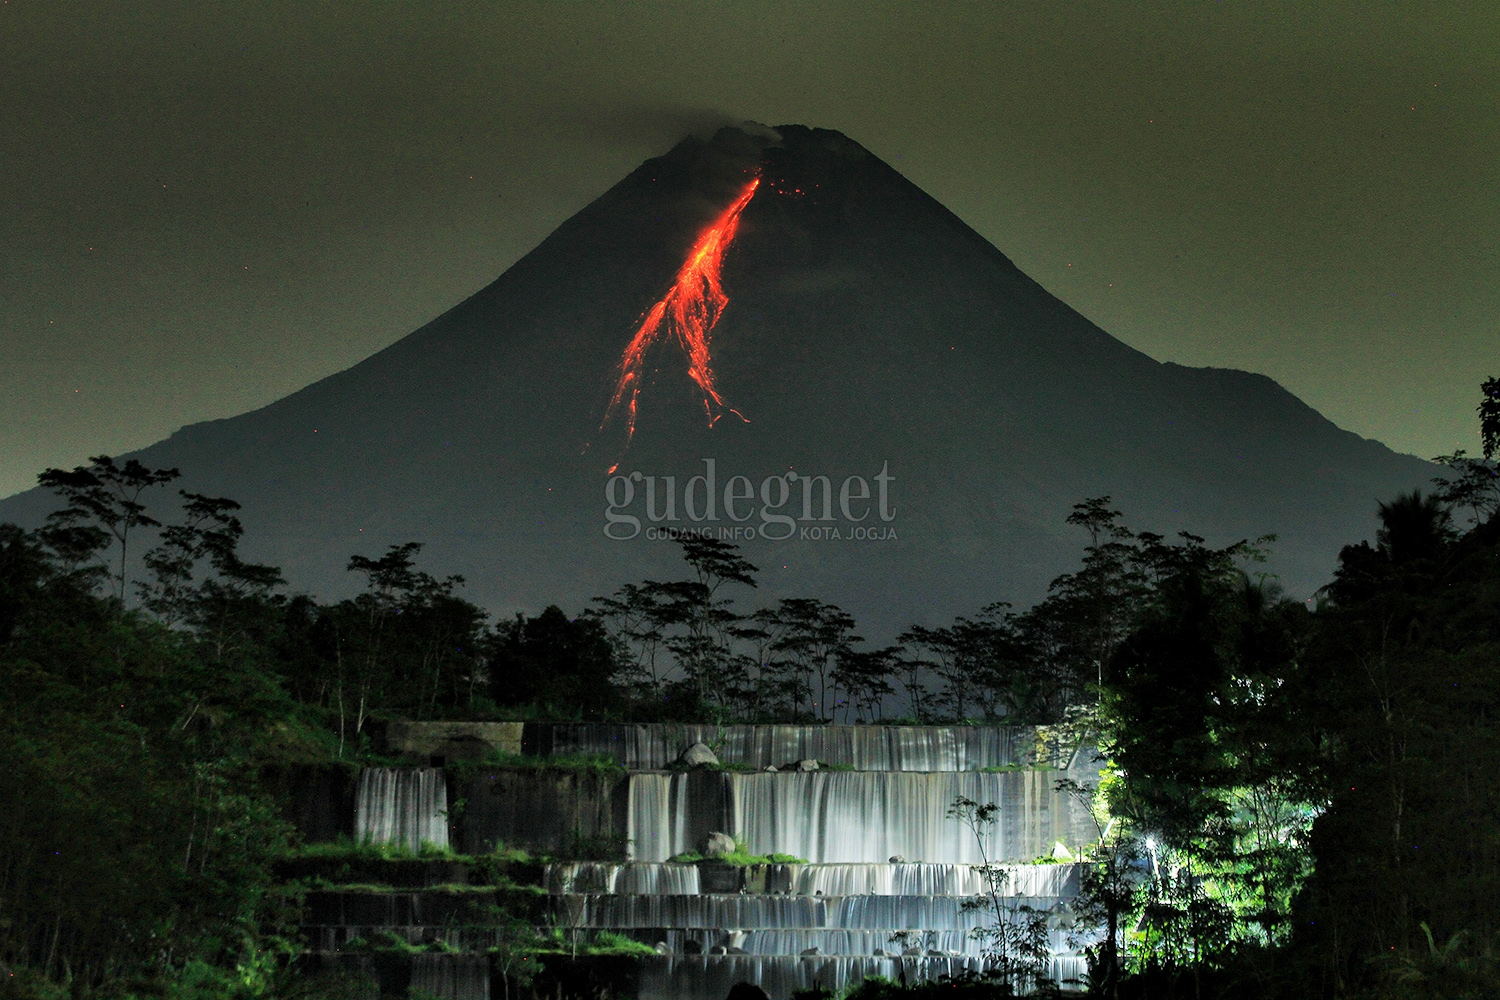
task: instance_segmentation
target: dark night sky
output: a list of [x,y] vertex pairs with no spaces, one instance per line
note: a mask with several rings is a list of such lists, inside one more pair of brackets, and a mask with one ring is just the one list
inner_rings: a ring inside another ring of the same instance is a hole
[[574,4],[81,4],[4,0],[0,16],[0,496],[30,485],[41,468],[142,446],[186,423],[253,409],[371,354],[481,287],[644,158],[726,121],[796,122],[844,131],[936,196],[1046,287],[1120,338],[1159,359],[1266,372],[1346,428],[1424,456],[1476,444],[1477,382],[1500,371],[1500,59],[1500,4],[1234,4],[1042,3]]

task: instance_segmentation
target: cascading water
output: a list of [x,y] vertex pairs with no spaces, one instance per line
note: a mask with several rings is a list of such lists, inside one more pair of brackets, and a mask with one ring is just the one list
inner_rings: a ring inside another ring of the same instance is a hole
[[435,997],[439,1000],[490,1000],[489,964],[486,956],[457,954],[418,954],[412,956],[412,971],[409,990],[411,996]]
[[[907,896],[949,895],[954,896],[973,896],[987,891],[987,884],[978,866],[969,864],[869,863],[801,864],[763,865],[763,891],[808,896],[902,895]],[[1076,865],[996,865],[1002,876],[1002,885],[1007,894],[1031,897],[1070,897],[1077,894],[1079,887],[1079,870]]]
[[356,841],[396,844],[417,852],[425,843],[444,848],[449,846],[447,791],[444,771],[439,768],[366,768],[361,772],[356,794],[354,832]]
[[[1050,766],[1035,730],[1003,727],[926,727],[574,725],[528,726],[526,739],[531,752],[612,754],[627,766],[627,864],[579,863],[549,866],[545,881],[553,897],[551,923],[585,933],[608,931],[655,947],[659,956],[643,960],[640,983],[641,1000],[724,995],[736,981],[757,982],[777,999],[816,983],[833,990],[870,975],[921,980],[984,967],[983,944],[972,932],[998,919],[989,899],[979,908],[965,905],[991,888],[979,864],[989,861],[1001,875],[998,918],[1010,923],[1039,920],[1050,955],[1045,974],[1060,982],[1083,975],[1073,904],[1081,889],[1081,865],[1028,863],[1052,854],[1058,841],[1075,851],[1097,834],[1085,808],[1055,786],[1060,776],[1086,777]],[[667,859],[698,848],[709,830],[730,833],[754,854],[791,854],[811,863],[746,865],[670,863]],[[948,810],[960,798],[998,805],[995,822],[983,828],[984,844]],[[729,769],[682,771],[664,769],[695,741],[710,745]],[[822,762],[817,770],[763,768],[811,758]]]
[[[991,921],[994,914],[982,909],[964,909],[967,897],[930,895],[904,896],[793,897],[748,893],[663,896],[639,895],[585,895],[558,897],[558,917],[571,926],[597,928],[762,929],[811,928],[840,930],[920,929],[962,932]],[[1050,911],[1066,903],[1060,897],[1005,897],[1006,906],[1025,904],[1038,911]]]
[[[917,957],[895,958],[840,956],[701,955],[697,956],[669,956],[643,959],[639,992],[640,1000],[677,1000],[684,997],[723,997],[738,982],[753,982],[777,1000],[790,996],[793,991],[817,986],[838,991],[843,985],[878,976],[893,980],[913,982],[956,975],[966,970],[980,971],[984,961],[973,957]],[[1056,982],[1080,981],[1086,972],[1086,961],[1079,955],[1055,955],[1049,962],[1049,976]]]
[[[822,771],[790,774],[728,774],[734,834],[760,850],[790,854],[814,862],[879,862],[898,855],[912,861],[955,863],[1031,859],[1050,851],[1057,839],[1073,839],[1066,801],[1053,794],[1049,772],[857,772]],[[972,831],[947,815],[949,807],[959,798],[1000,805],[1000,818],[984,854]]]
[[690,810],[694,804],[689,795],[689,774],[644,773],[630,775],[627,810],[627,856],[634,861],[663,862],[690,849]]
[[548,864],[545,873],[545,884],[548,892],[555,894],[631,894],[664,896],[695,895],[701,892],[699,870],[695,865],[675,864],[626,864],[591,862]]
[[[717,828],[741,840],[754,852],[787,854],[813,862],[886,862],[895,855],[911,861],[957,864],[1027,860],[1051,853],[1057,841],[1076,846],[1089,832],[1071,797],[1054,789],[1055,774],[1049,771],[965,772],[821,771],[735,774],[705,775],[642,773],[630,777],[627,829],[632,861],[662,862],[694,848],[703,831]],[[959,798],[999,805],[998,822],[988,831],[984,849],[969,828],[948,816],[948,808]]]
[[532,752],[543,754],[597,754],[613,756],[628,770],[663,770],[672,764],[687,746],[700,742],[712,747],[722,763],[762,768],[807,759],[848,766],[860,771],[965,771],[1026,765],[1037,753],[1036,730],[1026,727],[882,726],[682,725],[656,724],[527,724],[523,741]]
[[[626,831],[626,861],[551,863],[541,875],[550,898],[528,902],[537,924],[585,939],[606,931],[655,948],[638,969],[640,1000],[723,996],[738,981],[757,982],[777,1000],[815,983],[836,990],[869,975],[924,980],[984,966],[983,944],[972,932],[995,921],[1033,922],[1050,952],[1045,974],[1059,981],[1082,976],[1074,914],[1083,869],[1075,864],[1029,863],[1061,843],[1076,851],[1095,830],[1081,806],[1054,786],[1066,772],[1038,765],[1036,731],[1001,727],[784,727],[528,726],[529,749],[589,753],[629,743],[620,758],[653,765],[587,788],[568,770],[518,769],[487,776],[488,805],[464,812],[465,844],[550,823],[563,832]],[[308,938],[330,954],[387,932],[418,946],[437,939],[474,957],[502,943],[503,930],[474,917],[488,902],[481,893],[349,891],[314,894]],[[358,838],[415,847],[448,842],[444,772],[429,768],[370,768],[359,777],[355,828]],[[487,988],[484,963],[420,957],[411,966],[411,986],[450,1000],[480,1000]],[[721,862],[669,862],[717,830],[738,838],[752,853],[793,855],[810,863],[763,863],[740,868]],[[659,769],[697,741],[712,742],[725,762],[782,764],[815,757],[823,764],[816,770]],[[959,797],[998,806],[982,851],[973,831],[947,814]],[[965,906],[990,889],[980,861],[1000,865],[999,908]]]

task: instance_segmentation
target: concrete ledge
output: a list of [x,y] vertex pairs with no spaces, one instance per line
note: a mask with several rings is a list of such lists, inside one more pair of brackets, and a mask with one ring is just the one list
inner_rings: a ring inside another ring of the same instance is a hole
[[393,720],[387,724],[385,739],[389,751],[420,756],[479,757],[490,749],[512,754],[521,753],[523,724],[519,722],[412,721]]

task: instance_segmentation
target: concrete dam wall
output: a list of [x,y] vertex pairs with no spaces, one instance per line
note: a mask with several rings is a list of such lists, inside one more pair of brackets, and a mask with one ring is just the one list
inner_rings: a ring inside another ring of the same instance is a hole
[[[757,982],[777,1000],[815,982],[834,989],[869,974],[922,979],[984,968],[986,959],[975,929],[1000,920],[1043,920],[1050,957],[1046,974],[1061,982],[1084,973],[1073,906],[1083,882],[1081,865],[1051,862],[1058,844],[1065,860],[1098,835],[1086,805],[1056,787],[1060,777],[1091,778],[1086,768],[1048,754],[1036,730],[1016,727],[524,725],[519,743],[530,756],[523,764],[499,755],[441,769],[437,753],[410,768],[368,768],[358,775],[351,818],[313,817],[319,830],[352,829],[357,838],[407,846],[449,846],[478,858],[502,846],[553,859],[536,866],[536,882],[545,893],[520,904],[539,928],[577,940],[605,931],[649,947],[653,954],[634,960],[627,990],[643,998],[722,997],[736,981]],[[500,990],[474,961],[502,939],[482,916],[489,897],[476,885],[466,897],[437,898],[438,887],[364,899],[357,888],[321,895],[309,912],[308,938],[325,957],[379,934],[457,949],[450,970],[436,957],[410,972],[447,1000],[484,1000]],[[783,855],[797,860],[735,864],[698,856],[713,834],[729,834],[748,855]],[[975,831],[949,814],[956,800],[996,805],[995,822]],[[1000,876],[999,909],[964,905],[987,890],[986,865]],[[707,744],[719,762],[689,769],[679,760],[696,743]],[[467,745],[424,728],[419,750]],[[619,770],[580,757],[617,759]],[[505,731],[511,753],[517,729]]]

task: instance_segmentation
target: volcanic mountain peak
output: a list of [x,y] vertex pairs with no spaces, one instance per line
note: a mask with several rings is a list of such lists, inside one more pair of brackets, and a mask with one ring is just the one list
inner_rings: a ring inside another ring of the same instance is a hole
[[[762,568],[762,590],[834,600],[869,622],[869,634],[971,610],[1000,598],[1024,603],[1075,561],[1080,542],[1063,523],[1073,502],[1108,493],[1138,528],[1194,531],[1219,544],[1272,532],[1281,536],[1273,566],[1293,590],[1308,592],[1325,581],[1339,546],[1370,533],[1375,500],[1426,482],[1428,466],[1340,430],[1265,377],[1158,363],[1114,339],[1023,275],[1000,251],[880,159],[838,132],[789,125],[722,131],[649,160],[569,220],[496,281],[385,351],[265,408],[236,418],[192,426],[135,456],[151,465],[182,467],[193,490],[241,500],[253,556],[283,565],[294,583],[331,595],[344,591],[347,556],[415,538],[436,567],[468,577],[471,595],[500,611],[555,602],[573,609],[625,582],[677,572],[675,546],[654,540],[689,529],[734,541]],[[0,517],[37,520],[45,500],[29,494],[6,502]],[[714,419],[731,407],[746,419]]]

